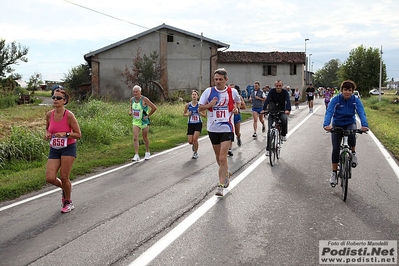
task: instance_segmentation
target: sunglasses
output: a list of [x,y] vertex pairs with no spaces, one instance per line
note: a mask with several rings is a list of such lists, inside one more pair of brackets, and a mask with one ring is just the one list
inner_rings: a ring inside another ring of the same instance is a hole
[[54,100],[57,99],[55,100],[59,100],[66,99],[64,97],[60,96],[52,96],[52,99]]

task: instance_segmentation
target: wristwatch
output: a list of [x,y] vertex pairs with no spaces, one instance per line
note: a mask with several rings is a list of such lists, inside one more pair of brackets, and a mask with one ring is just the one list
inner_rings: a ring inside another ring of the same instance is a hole
[[66,132],[66,137],[69,138],[70,134],[70,132]]

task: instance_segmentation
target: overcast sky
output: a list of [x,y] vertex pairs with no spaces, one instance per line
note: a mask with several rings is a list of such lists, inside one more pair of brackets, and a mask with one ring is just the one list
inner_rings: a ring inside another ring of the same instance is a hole
[[362,45],[378,49],[383,48],[383,60],[387,67],[388,79],[399,80],[399,0],[303,0],[249,0],[241,1],[235,0],[203,1],[177,0],[170,1],[162,0],[115,0],[111,1],[101,0],[0,0],[0,38],[5,39],[7,44],[14,41],[29,48],[28,63],[21,63],[13,68],[27,80],[36,72],[42,74],[43,80],[61,80],[72,68],[84,63],[85,54],[160,25],[164,23],[177,28],[197,34],[203,33],[205,37],[230,44],[228,51],[251,51],[268,52],[275,51],[304,52],[306,38],[306,50],[311,62],[309,68],[315,72],[331,59],[338,59],[343,63],[348,57],[350,50]]

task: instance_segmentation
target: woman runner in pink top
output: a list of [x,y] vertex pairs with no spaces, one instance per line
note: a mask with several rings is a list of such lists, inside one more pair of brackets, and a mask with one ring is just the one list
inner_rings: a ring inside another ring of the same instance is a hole
[[[50,111],[46,114],[46,133],[44,139],[50,141],[50,149],[46,169],[46,181],[62,189],[62,213],[67,213],[73,210],[74,206],[71,199],[71,189],[70,174],[76,155],[76,139],[81,138],[81,133],[79,125],[73,113],[63,107],[69,102],[69,96],[64,89],[56,89],[52,97],[53,101],[54,110]],[[58,170],[60,172],[60,176],[58,179],[57,177]]]

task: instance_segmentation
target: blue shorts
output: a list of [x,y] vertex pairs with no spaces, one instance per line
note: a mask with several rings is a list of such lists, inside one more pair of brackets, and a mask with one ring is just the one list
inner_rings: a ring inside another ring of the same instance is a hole
[[71,156],[76,158],[76,143],[73,143],[64,148],[60,149],[55,149],[50,147],[50,151],[48,157],[48,159],[61,159],[62,156]]
[[239,112],[238,114],[234,114],[234,125],[240,123],[241,121],[241,115]]
[[234,141],[234,133],[232,132],[208,132],[209,137],[211,141],[212,145],[217,145],[221,143],[221,142],[228,141]]
[[259,115],[263,109],[262,107],[259,108],[252,108],[253,113],[254,112],[257,112]]

